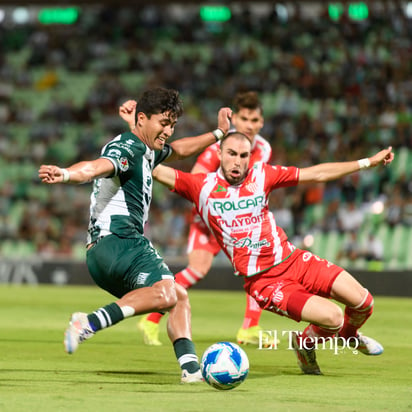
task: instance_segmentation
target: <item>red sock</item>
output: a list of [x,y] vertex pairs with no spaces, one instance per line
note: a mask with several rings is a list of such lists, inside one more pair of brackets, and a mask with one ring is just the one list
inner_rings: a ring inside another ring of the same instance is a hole
[[358,306],[354,307],[345,307],[344,325],[342,329],[339,333],[340,336],[347,339],[357,336],[357,331],[366,321],[371,315],[373,311],[373,307],[374,303],[373,297],[368,290],[365,289],[366,295],[364,299]]
[[189,267],[187,267],[175,275],[175,279],[177,283],[187,289],[191,287],[203,279],[204,275],[201,273]]
[[257,303],[254,298],[247,294],[246,296],[246,300],[247,300],[244,318],[242,328],[247,329],[258,325],[261,316],[262,310]]
[[158,324],[164,315],[160,313],[154,312],[148,315],[146,319],[154,323]]
[[327,338],[332,338],[338,332],[339,332],[342,326],[335,328],[326,328],[318,326],[313,324],[309,324],[302,333],[300,339],[305,341],[305,345],[303,346],[307,348],[311,347],[311,339],[313,339],[313,347],[315,343],[315,339],[320,337]]

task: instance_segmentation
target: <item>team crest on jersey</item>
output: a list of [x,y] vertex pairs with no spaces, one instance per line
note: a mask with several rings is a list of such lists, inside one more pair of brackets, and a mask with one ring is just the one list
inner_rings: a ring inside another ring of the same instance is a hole
[[129,165],[128,160],[126,157],[123,157],[119,159],[119,165],[120,169],[124,172],[128,170],[129,169]]
[[252,193],[256,193],[256,192],[258,189],[258,184],[254,182],[252,182],[248,184],[247,183],[246,188],[247,190]]

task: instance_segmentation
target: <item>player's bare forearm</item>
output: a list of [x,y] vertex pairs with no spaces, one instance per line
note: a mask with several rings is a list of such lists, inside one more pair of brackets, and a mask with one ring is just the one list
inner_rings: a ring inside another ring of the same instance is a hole
[[[165,162],[186,158],[199,153],[210,145],[216,142],[216,138],[212,131],[198,136],[181,138],[174,141],[171,144],[173,151],[172,155]],[[227,107],[219,109],[218,118],[218,128],[222,131],[224,136],[229,131],[230,125],[230,119],[233,111]]]
[[48,184],[64,183],[79,184],[86,183],[100,177],[106,177],[113,173],[114,167],[112,163],[107,159],[98,159],[93,161],[85,161],[77,163],[67,168],[62,168],[55,165],[41,165],[38,174],[42,182]]
[[306,183],[325,182],[338,179],[352,173],[354,173],[364,168],[368,168],[375,167],[381,164],[386,165],[390,164],[394,158],[394,153],[392,153],[392,146],[379,152],[372,157],[354,161],[329,163],[320,164],[310,167],[300,169],[299,183]]
[[170,189],[174,189],[176,180],[176,170],[170,167],[162,165],[159,165],[154,169],[152,174],[155,179],[156,180],[166,186]]
[[198,136],[192,137],[187,137],[178,139],[171,143],[173,150],[172,155],[165,162],[181,159],[195,155],[199,153],[203,150],[208,146],[216,142],[216,140],[212,132],[210,132]]

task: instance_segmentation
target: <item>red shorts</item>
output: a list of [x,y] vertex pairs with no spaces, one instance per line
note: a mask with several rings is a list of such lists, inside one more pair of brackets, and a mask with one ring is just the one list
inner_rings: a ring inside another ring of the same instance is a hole
[[219,253],[221,249],[216,240],[207,227],[202,221],[195,221],[190,225],[190,229],[189,233],[188,240],[187,252],[188,254],[195,250],[205,250],[211,253],[215,256]]
[[255,298],[261,308],[281,315],[286,316],[299,322],[301,319],[301,312],[307,300],[313,295],[317,295],[329,298],[332,285],[336,278],[343,270],[343,269],[307,251],[296,249],[292,255],[284,261],[278,265],[261,274],[246,278],[244,288],[246,292]]

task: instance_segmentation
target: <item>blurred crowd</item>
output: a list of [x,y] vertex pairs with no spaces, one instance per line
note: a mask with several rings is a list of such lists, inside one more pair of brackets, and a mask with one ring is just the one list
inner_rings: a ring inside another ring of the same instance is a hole
[[[412,22],[397,2],[384,2],[363,21],[353,21],[345,14],[337,21],[330,20],[326,9],[316,18],[304,17],[297,2],[286,20],[272,8],[269,13],[255,14],[245,5],[225,23],[208,23],[200,20],[198,12],[186,13],[184,18],[172,18],[166,7],[85,7],[77,23],[70,26],[44,26],[37,24],[0,28],[0,234],[3,241],[0,254],[6,257],[32,254],[45,257],[83,257],[88,216],[90,187],[55,186],[43,188],[37,177],[38,166],[44,162],[66,166],[74,162],[97,157],[102,145],[127,127],[118,116],[118,105],[130,98],[136,99],[145,88],[155,86],[171,87],[181,92],[185,110],[175,129],[175,138],[196,135],[215,128],[219,107],[230,105],[237,91],[256,90],[262,99],[265,121],[262,135],[271,142],[273,149],[272,163],[303,167],[321,162],[360,159],[390,144],[398,157],[393,167],[365,171],[329,184],[279,190],[272,195],[271,206],[279,223],[298,246],[310,247],[305,235],[313,233],[361,234],[366,238],[385,224],[389,232],[399,225],[410,230],[404,235],[412,242],[412,160]],[[150,238],[165,256],[184,256],[191,205],[156,184],[147,232]],[[188,172],[195,160],[190,159],[173,165]]]

